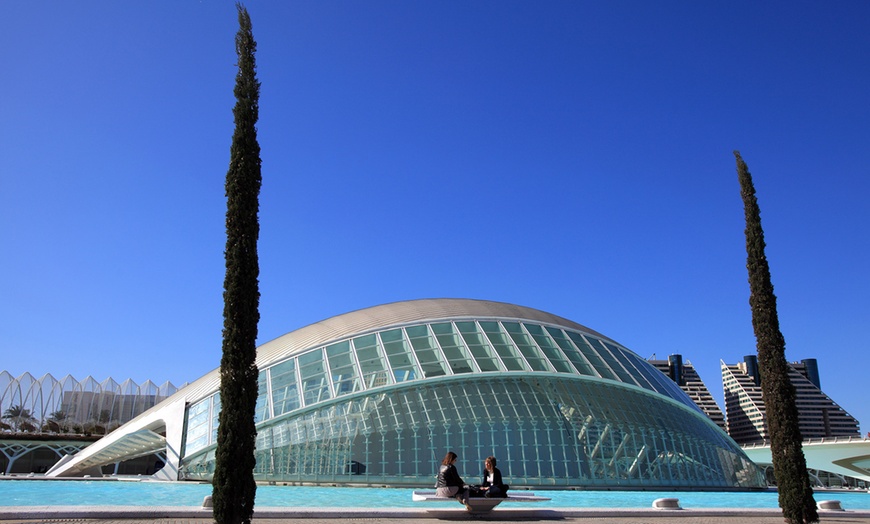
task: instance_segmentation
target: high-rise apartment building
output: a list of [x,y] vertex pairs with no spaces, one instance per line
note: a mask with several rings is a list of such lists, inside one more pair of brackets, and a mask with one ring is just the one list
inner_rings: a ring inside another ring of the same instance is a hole
[[673,380],[694,402],[705,414],[723,430],[727,430],[725,416],[689,360],[684,361],[681,354],[674,354],[669,356],[667,360],[658,360],[653,357],[647,361]]
[[[769,439],[764,402],[762,397],[760,373],[756,355],[744,356],[744,361],[736,364],[727,364],[720,360],[722,373],[728,434],[739,444],[761,443]],[[816,359],[806,359],[799,362],[789,363],[789,375],[791,383],[795,386],[800,432],[804,440],[819,438],[847,436],[860,436],[858,421],[825,394],[820,387],[820,378]]]

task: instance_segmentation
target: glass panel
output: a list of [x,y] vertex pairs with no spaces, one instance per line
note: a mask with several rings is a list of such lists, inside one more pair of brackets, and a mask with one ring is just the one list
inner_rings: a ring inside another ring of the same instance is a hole
[[610,351],[613,356],[625,370],[627,373],[629,379],[624,381],[631,384],[636,384],[643,387],[645,382],[642,378],[637,376],[637,371],[634,366],[626,357],[623,351],[612,344],[602,341],[602,342]]
[[269,368],[272,387],[272,399],[274,414],[276,417],[284,413],[297,409],[300,405],[297,381],[295,369],[295,359],[290,359]]
[[258,393],[255,410],[255,423],[270,419],[269,408],[269,402],[267,386],[267,377],[268,369],[259,372],[258,377]]
[[346,394],[355,392],[361,389],[357,370],[350,347],[349,341],[345,341],[327,347],[326,352],[336,396],[340,396]]
[[611,349],[605,345],[603,341],[599,339],[587,336],[586,338],[595,349],[599,351],[599,353],[608,365],[616,374],[618,376],[620,381],[636,385],[636,383],[616,359],[611,351]]
[[501,370],[498,360],[495,355],[485,336],[480,332],[474,322],[470,321],[466,322],[456,322],[456,326],[460,333],[465,343],[478,365],[481,371],[485,372]]
[[366,389],[382,386],[391,383],[383,354],[377,343],[377,339],[376,335],[372,334],[359,337],[353,339],[353,344],[360,367],[362,375],[363,383]]
[[644,388],[659,392],[661,391],[661,387],[659,383],[659,376],[664,376],[664,374],[651,366],[644,365],[648,362],[633,354],[630,353],[625,356],[632,361],[634,361],[634,366],[646,381],[641,381],[641,384]]
[[419,371],[408,346],[407,342],[401,329],[385,331],[380,333],[380,337],[391,368],[392,369],[395,382],[400,382],[414,380],[419,377]]
[[211,411],[212,415],[210,432],[211,434],[209,444],[216,443],[217,441],[217,435],[219,423],[219,418],[221,407],[221,399],[218,392],[211,397],[213,405]]
[[519,323],[509,322],[502,322],[503,326],[510,336],[531,367],[535,371],[552,371],[528,335],[523,331],[522,327]]
[[573,368],[559,349],[554,341],[544,331],[542,326],[534,324],[524,323],[523,325],[532,336],[534,340],[556,370],[557,372],[570,373],[574,372]]
[[[446,364],[440,351],[434,344],[434,342],[429,335],[427,325],[415,326],[405,328],[423,372],[424,377],[428,378],[447,374]],[[404,351],[408,351],[406,345]]]
[[613,380],[618,380],[614,374],[604,362],[599,355],[579,333],[568,331],[567,332],[570,338],[594,368],[596,371],[598,376]]
[[481,321],[480,325],[490,342],[501,359],[507,370],[512,371],[527,371],[528,367],[525,362],[519,355],[508,337],[502,330],[498,322],[490,321]]
[[298,357],[299,368],[302,385],[302,391],[305,406],[309,406],[317,402],[331,398],[330,390],[323,359],[323,351],[319,349]]
[[186,455],[208,446],[209,428],[209,410],[211,402],[211,398],[209,397],[189,407],[187,415],[188,419],[185,452]]
[[[469,373],[473,371],[473,367],[460,337],[454,332],[453,327],[450,323],[440,323],[438,324],[432,324],[431,327],[442,350],[454,374],[463,373]],[[412,344],[416,341],[412,339]]]
[[210,398],[206,398],[189,407],[188,412],[188,427],[189,427],[204,423],[208,420],[208,414],[210,403]]
[[547,330],[568,358],[579,373],[583,375],[594,376],[598,376],[594,370],[575,346],[570,341],[561,329],[547,326]]

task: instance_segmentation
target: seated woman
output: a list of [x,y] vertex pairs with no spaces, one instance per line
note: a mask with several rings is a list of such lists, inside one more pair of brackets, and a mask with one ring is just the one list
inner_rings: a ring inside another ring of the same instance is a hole
[[438,472],[436,486],[436,496],[456,497],[461,503],[465,504],[468,497],[468,493],[463,481],[459,475],[454,464],[457,459],[457,455],[451,451],[445,455]]
[[506,498],[509,485],[504,484],[500,470],[496,466],[496,457],[490,456],[485,459],[485,468],[483,472],[483,477],[480,490],[488,498]]

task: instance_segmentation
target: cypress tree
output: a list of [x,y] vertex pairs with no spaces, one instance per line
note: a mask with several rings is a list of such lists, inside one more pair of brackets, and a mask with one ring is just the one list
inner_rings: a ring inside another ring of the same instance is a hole
[[738,151],[734,151],[744,207],[746,224],[747,269],[750,287],[750,301],[752,320],[756,341],[763,399],[765,404],[775,478],[778,486],[779,503],[786,521],[791,524],[805,524],[818,522],[819,518],[802,449],[802,438],[800,433],[795,389],[788,376],[789,368],[785,355],[785,341],[780,329],[769,265],[765,255],[765,244],[759,208],[751,175]]
[[224,320],[220,382],[221,409],[219,419],[213,488],[214,519],[219,524],[250,523],[253,513],[256,485],[253,474],[255,463],[255,407],[258,390],[258,370],[255,362],[259,315],[258,263],[257,244],[259,232],[258,214],[261,179],[261,162],[256,126],[258,115],[259,83],[256,78],[254,56],[256,47],[247,10],[241,4],[237,4],[239,27],[235,40],[238,62],[235,90],[236,103],[233,111],[235,124],[225,188],[227,200],[224,299]]

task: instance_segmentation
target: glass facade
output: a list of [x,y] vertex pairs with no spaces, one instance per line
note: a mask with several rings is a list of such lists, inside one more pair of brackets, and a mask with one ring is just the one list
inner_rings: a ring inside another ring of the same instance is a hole
[[[395,325],[354,335],[292,353],[282,360],[261,365],[257,406],[257,479],[264,481],[430,486],[443,454],[452,449],[459,455],[458,471],[469,479],[476,479],[485,456],[495,455],[508,483],[519,486],[614,487],[757,488],[766,485],[760,471],[722,430],[710,421],[679,387],[638,355],[602,337],[570,327],[523,319],[461,317]],[[219,400],[216,393],[188,405],[181,476],[185,479],[212,479]]]

